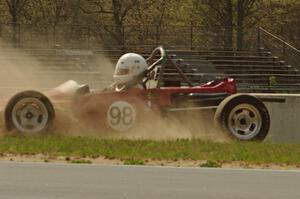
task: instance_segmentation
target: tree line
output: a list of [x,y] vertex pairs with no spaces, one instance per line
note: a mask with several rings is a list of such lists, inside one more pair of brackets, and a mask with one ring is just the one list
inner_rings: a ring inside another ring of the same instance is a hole
[[[150,31],[145,28],[148,24],[155,28],[154,34],[157,40],[162,40],[163,34],[165,27],[198,27],[197,31],[191,31],[191,33],[197,33],[202,32],[202,35],[192,39],[216,40],[226,47],[234,47],[241,49],[246,46],[247,38],[250,32],[255,30],[255,27],[262,26],[271,32],[281,36],[296,46],[299,46],[300,24],[300,0],[186,0],[170,0],[166,1],[158,0],[0,0],[0,20],[1,24],[9,25],[13,42],[18,40],[19,29],[20,24],[25,24],[37,28],[47,26],[53,28],[68,24],[71,28],[66,36],[79,34],[80,28],[88,25],[100,27],[109,34],[116,44],[120,45],[124,44],[124,27],[128,26],[137,27],[133,30],[145,34]],[[184,35],[180,35],[181,31],[170,30],[168,34],[174,34],[179,37],[184,37]],[[132,37],[132,40],[143,40],[143,38]]]

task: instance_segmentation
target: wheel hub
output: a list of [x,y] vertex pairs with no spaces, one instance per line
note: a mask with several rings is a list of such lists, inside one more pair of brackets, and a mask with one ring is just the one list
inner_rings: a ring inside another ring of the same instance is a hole
[[43,102],[36,98],[25,98],[17,102],[14,107],[12,111],[12,120],[14,124],[14,125],[18,130],[19,131],[25,133],[33,133],[38,132],[42,130],[46,127],[48,119],[48,114],[47,109]]
[[261,128],[262,122],[261,116],[259,112],[255,107],[250,104],[240,104],[232,109],[229,115],[228,120],[228,126],[232,134],[239,139],[244,140],[248,140],[256,136],[259,132]]
[[249,126],[251,123],[251,118],[250,118],[245,115],[241,115],[237,120],[237,123],[240,129],[242,129],[246,130]]
[[29,111],[26,115],[26,118],[30,120],[31,119],[32,119],[34,115],[30,112]]

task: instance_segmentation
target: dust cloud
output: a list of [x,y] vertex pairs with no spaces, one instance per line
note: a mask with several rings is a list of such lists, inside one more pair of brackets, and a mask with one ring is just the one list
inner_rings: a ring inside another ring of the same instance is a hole
[[20,91],[28,89],[32,90],[45,91],[54,87],[66,81],[71,79],[83,84],[88,84],[93,88],[104,87],[112,81],[112,75],[114,68],[114,64],[109,61],[108,59],[101,55],[93,60],[92,69],[85,60],[81,60],[75,55],[81,52],[60,50],[38,49],[40,50],[32,49],[27,49],[23,50],[20,48],[16,48],[5,42],[0,40],[0,98],[6,98]]
[[[152,112],[147,115],[141,115],[137,117],[143,117],[137,121],[131,129],[124,132],[118,132],[111,129],[96,129],[83,123],[70,112],[70,113],[58,111],[57,118],[54,129],[55,134],[67,136],[82,136],[89,137],[114,139],[151,140],[165,140],[188,139],[198,139],[215,142],[227,142],[231,140],[226,134],[215,127],[213,123],[214,111],[206,111],[201,112],[197,111],[193,112],[169,113],[171,114],[163,116],[160,114]],[[101,119],[106,120],[106,117]],[[95,118],[91,118],[93,121]]]
[[38,64],[37,62],[29,57],[24,53],[14,48],[8,44],[0,40],[0,72],[0,91],[1,89],[0,96],[2,98],[7,97],[21,90],[28,89],[33,89],[39,87],[38,81],[39,79],[35,76],[34,76],[32,72],[35,71]]
[[213,114],[210,112],[200,112],[198,111],[194,113],[188,113],[188,112],[177,114],[170,113],[171,115],[164,117],[158,116],[160,115],[153,116],[151,120],[144,122],[125,135],[124,134],[115,134],[114,136],[121,138],[140,139],[164,140],[185,139],[198,139],[216,142],[226,142],[230,139],[228,137],[213,125]]

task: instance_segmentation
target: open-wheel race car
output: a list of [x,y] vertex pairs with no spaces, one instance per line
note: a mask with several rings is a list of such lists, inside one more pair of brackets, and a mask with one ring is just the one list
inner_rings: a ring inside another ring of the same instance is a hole
[[[99,129],[110,130],[113,132],[125,132],[133,128],[140,123],[145,122],[145,118],[151,123],[152,114],[159,115],[163,117],[173,113],[187,112],[191,111],[195,112],[205,110],[215,110],[214,119],[214,123],[223,131],[232,138],[245,141],[255,140],[260,141],[264,139],[268,134],[270,123],[269,113],[262,101],[254,96],[247,94],[236,94],[237,91],[234,78],[219,78],[209,82],[199,85],[194,85],[187,77],[180,67],[167,53],[162,47],[157,47],[147,59],[135,53],[128,53],[122,56],[118,61],[114,75],[115,81],[110,87],[104,90],[90,90],[88,85],[80,85],[71,80],[53,89],[43,93],[36,91],[24,91],[17,94],[10,99],[2,109],[3,121],[3,125],[7,131],[12,131],[24,134],[35,134],[50,131],[56,120],[57,111],[63,111],[71,112],[76,122],[97,130]],[[174,86],[170,85],[166,87],[165,73],[166,67],[171,67],[185,84],[185,86],[178,85]]]

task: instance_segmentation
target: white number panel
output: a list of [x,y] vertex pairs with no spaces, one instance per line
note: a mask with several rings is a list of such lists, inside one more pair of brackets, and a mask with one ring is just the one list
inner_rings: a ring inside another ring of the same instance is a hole
[[133,106],[127,102],[123,101],[117,101],[113,103],[112,103],[109,108],[107,114],[107,121],[110,127],[115,130],[121,132],[121,131],[125,131],[129,129],[135,124],[136,118],[136,112]]

